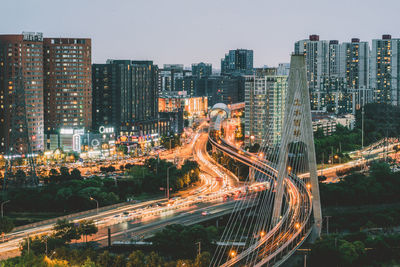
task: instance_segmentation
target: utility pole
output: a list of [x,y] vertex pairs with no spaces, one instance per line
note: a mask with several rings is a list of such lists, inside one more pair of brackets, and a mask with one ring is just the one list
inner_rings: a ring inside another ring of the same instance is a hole
[[27,236],[27,242],[28,256],[30,253],[30,239],[28,234]]
[[47,258],[48,252],[48,247],[47,240],[48,242],[48,237],[46,234],[45,239],[45,254]]
[[4,213],[3,209],[4,211],[4,205],[9,202],[11,201],[9,200],[2,202],[1,205],[1,218],[3,218]]
[[167,189],[166,187],[167,191],[167,200],[169,200],[169,172],[170,168],[175,167],[173,166],[169,166],[167,169]]
[[198,256],[200,256],[201,252],[201,242],[200,241],[196,243],[198,246]]
[[364,113],[365,115],[364,106],[364,102],[363,104],[361,113],[362,115],[362,141],[361,139],[362,147],[362,151],[364,148]]
[[329,235],[329,218],[332,216],[325,216],[325,217],[327,221],[327,235]]

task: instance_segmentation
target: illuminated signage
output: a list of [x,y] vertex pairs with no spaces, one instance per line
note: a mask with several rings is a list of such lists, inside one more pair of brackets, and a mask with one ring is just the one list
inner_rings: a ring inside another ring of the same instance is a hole
[[85,133],[85,129],[83,128],[79,129],[69,128],[61,128],[60,130],[60,134],[65,135],[72,135],[76,134],[79,135],[83,135]]
[[99,128],[99,132],[102,133],[114,133],[114,127],[110,127],[100,126]]
[[70,128],[61,128],[60,130],[60,134],[63,134],[68,135],[66,134],[70,135],[73,135],[74,133],[74,129]]

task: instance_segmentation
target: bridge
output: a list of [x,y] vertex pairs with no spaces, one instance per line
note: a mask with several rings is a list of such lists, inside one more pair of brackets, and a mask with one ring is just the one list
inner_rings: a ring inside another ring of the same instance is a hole
[[[249,202],[243,201],[236,204],[220,242],[222,244],[233,244],[229,246],[218,246],[211,263],[212,266],[279,266],[292,255],[301,244],[309,237],[313,240],[320,235],[322,219],[319,196],[309,98],[306,83],[304,55],[293,55],[291,61],[291,68],[289,78],[289,86],[286,98],[284,121],[280,143],[275,143],[270,139],[272,126],[268,131],[258,154],[250,153],[229,142],[223,135],[222,122],[229,118],[230,112],[229,108],[222,104],[215,105],[210,113],[210,124],[209,141],[214,151],[218,151],[231,158],[248,166],[250,171],[247,183],[249,185],[255,182],[263,182],[269,184],[269,190],[256,196],[248,190],[243,199],[253,199],[253,206],[242,209]],[[306,172],[310,174],[301,177],[297,174]]]

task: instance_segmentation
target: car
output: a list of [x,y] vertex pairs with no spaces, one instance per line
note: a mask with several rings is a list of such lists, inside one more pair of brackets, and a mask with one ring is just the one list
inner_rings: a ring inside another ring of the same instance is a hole
[[208,211],[204,211],[200,214],[203,216],[205,216],[209,215],[209,212]]

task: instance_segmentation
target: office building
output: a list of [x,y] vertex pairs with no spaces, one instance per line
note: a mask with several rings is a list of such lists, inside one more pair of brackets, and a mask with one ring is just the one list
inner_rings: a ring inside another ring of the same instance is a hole
[[159,90],[160,92],[165,91],[178,91],[177,80],[191,75],[190,71],[184,69],[182,64],[164,64],[163,69],[159,70],[160,81],[159,82],[160,87]]
[[202,63],[192,64],[192,75],[198,78],[207,77],[212,75],[212,64],[205,63],[201,62]]
[[83,38],[44,38],[43,42],[44,74],[44,108],[45,132],[51,132],[58,131],[62,128],[83,128],[90,129],[92,122],[92,93],[91,70],[91,39]]
[[157,132],[158,102],[158,67],[150,61],[112,60],[108,60],[106,64],[93,64],[93,87],[94,91],[93,110],[94,114],[93,117],[95,127],[103,125],[113,125],[118,131],[138,135],[144,135]]
[[158,108],[159,112],[175,112],[181,109],[186,113],[186,117],[195,117],[204,116],[207,112],[208,108],[208,104],[207,97],[202,96],[196,97],[188,96],[185,91],[177,91],[173,92],[164,92],[160,94],[158,101]]
[[[43,33],[25,32],[21,34],[0,35],[0,154],[8,153],[11,149],[17,154],[23,155],[29,152],[37,153],[44,150],[44,113],[43,90]],[[13,132],[25,135],[29,138],[30,149],[27,147],[27,138],[17,138]]]
[[229,74],[252,74],[253,68],[253,50],[241,49],[238,49],[234,50],[230,50],[221,61],[221,73],[222,75]]

